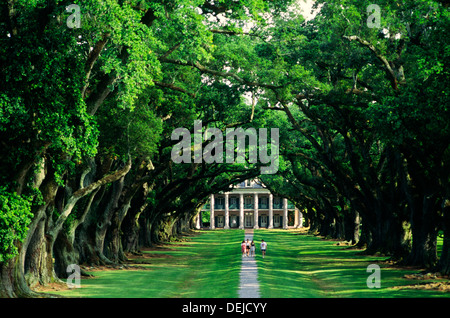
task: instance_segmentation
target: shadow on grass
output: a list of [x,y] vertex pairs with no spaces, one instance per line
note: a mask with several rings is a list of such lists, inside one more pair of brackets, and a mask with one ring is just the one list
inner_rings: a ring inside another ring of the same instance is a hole
[[[382,257],[361,255],[360,251],[349,249],[345,246],[336,246],[335,242],[308,235],[298,235],[298,232],[281,230],[254,230],[254,237],[257,247],[258,280],[260,284],[261,297],[270,298],[287,298],[348,297],[370,298],[389,297],[449,297],[450,293],[428,290],[394,289],[394,287],[418,283],[417,281],[405,279],[404,275],[412,274],[416,271],[390,267],[382,262],[388,257]],[[242,261],[240,246],[245,232],[241,230],[217,230],[215,231],[199,231],[182,242],[169,243],[160,248],[144,251],[142,257],[135,259],[135,264],[145,270],[118,270],[93,272],[95,278],[82,280],[82,288],[56,292],[68,297],[139,298],[238,298],[239,276]],[[381,266],[381,289],[371,289],[367,287],[367,266],[374,263]],[[262,259],[259,244],[262,238],[268,243],[266,259]]]

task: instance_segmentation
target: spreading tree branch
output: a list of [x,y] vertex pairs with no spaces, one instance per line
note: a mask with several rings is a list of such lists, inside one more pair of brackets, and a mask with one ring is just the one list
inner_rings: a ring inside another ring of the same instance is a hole
[[68,216],[69,216],[78,200],[94,191],[104,185],[118,180],[123,177],[128,173],[131,168],[132,163],[131,161],[131,157],[129,157],[127,164],[122,168],[111,174],[105,176],[99,180],[79,189],[72,194],[70,198],[69,198],[57,220],[55,222],[53,226],[48,230],[47,235],[53,238],[55,238],[58,234]]
[[85,80],[85,84],[82,90],[82,97],[85,98],[86,96],[86,92],[87,88],[89,85],[89,81],[92,69],[99,57],[102,51],[106,45],[108,41],[109,37],[109,33],[103,35],[102,39],[97,42],[90,53],[89,54],[85,64],[85,74],[86,72]]
[[210,32],[218,34],[233,35],[246,35],[256,37],[260,37],[258,34],[246,32],[242,32],[227,30],[215,29],[211,29]]
[[183,61],[172,59],[166,58],[163,56],[159,58],[160,62],[170,63],[182,66],[188,66],[196,68],[201,72],[221,77],[228,78],[233,78],[238,82],[242,84],[246,85],[250,87],[261,87],[271,89],[273,90],[282,88],[284,86],[278,86],[270,84],[259,83],[251,81],[248,81],[240,77],[236,74],[231,72],[225,72],[213,70],[201,64],[197,61],[196,62],[188,61]]
[[169,83],[165,83],[157,81],[153,81],[156,86],[167,88],[177,91],[187,94],[192,97],[194,98],[197,95],[194,93],[188,92],[188,91],[182,88],[175,85]]
[[377,49],[370,43],[367,41],[362,39],[358,36],[354,35],[350,36],[342,36],[345,38],[350,41],[357,41],[361,44],[366,47],[381,61],[385,68],[385,71],[391,83],[392,88],[395,90],[399,89],[398,88],[398,84],[396,75],[389,62],[383,55],[379,53]]

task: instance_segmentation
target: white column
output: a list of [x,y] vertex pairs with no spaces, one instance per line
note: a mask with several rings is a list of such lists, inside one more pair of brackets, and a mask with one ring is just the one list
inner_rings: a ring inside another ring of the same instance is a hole
[[298,209],[294,206],[294,228],[298,228],[299,226],[299,213]]
[[239,227],[240,229],[244,229],[244,200],[243,193],[240,193],[239,196],[240,215],[240,223]]
[[288,217],[287,203],[287,199],[285,198],[283,198],[283,228],[286,229],[287,229]]
[[269,195],[269,223],[268,227],[269,229],[273,229],[273,196],[271,192]]
[[257,229],[259,228],[258,221],[258,193],[254,193],[254,227],[252,228]]
[[302,228],[303,226],[303,215],[301,211],[299,209],[298,211],[299,217],[299,221],[298,228]]
[[225,222],[224,229],[229,229],[229,194],[227,193],[225,193]]
[[214,211],[214,194],[211,194],[210,199],[210,229],[215,229]]

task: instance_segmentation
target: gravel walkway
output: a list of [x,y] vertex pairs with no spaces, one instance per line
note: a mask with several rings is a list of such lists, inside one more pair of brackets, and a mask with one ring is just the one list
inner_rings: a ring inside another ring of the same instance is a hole
[[[257,279],[257,266],[255,257],[242,256],[242,263],[240,275],[239,298],[260,298],[259,283]],[[251,241],[253,238],[253,230],[245,230],[245,240],[249,239]]]

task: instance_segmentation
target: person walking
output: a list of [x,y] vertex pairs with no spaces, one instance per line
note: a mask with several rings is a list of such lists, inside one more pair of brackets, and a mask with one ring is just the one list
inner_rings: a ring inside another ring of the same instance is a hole
[[250,247],[250,256],[254,257],[255,255],[255,244],[253,240],[252,241]]
[[247,257],[249,257],[250,249],[250,243],[248,238],[246,244]]
[[247,255],[246,254],[246,244],[244,239],[241,244],[242,257],[243,256]]
[[265,258],[266,251],[267,247],[267,243],[263,240],[261,240],[260,248],[262,253],[263,258]]

